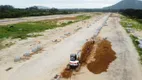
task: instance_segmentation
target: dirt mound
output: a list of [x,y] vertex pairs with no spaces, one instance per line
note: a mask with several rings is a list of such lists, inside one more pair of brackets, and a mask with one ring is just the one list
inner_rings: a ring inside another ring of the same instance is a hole
[[[87,59],[91,52],[95,43],[94,41],[90,41],[86,42],[82,49],[80,61],[81,64],[86,63]],[[67,67],[66,67],[61,74],[63,78],[70,78],[72,76],[73,70],[72,70]],[[80,69],[80,68],[79,67],[79,69]],[[78,71],[79,71],[79,70],[78,69]]]
[[70,69],[65,68],[61,74],[62,77],[65,78],[70,78],[72,75],[73,71]]
[[102,40],[98,45],[97,49],[96,50],[95,57],[94,55],[95,61],[93,61],[87,65],[88,70],[96,74],[98,74],[102,72],[107,71],[109,64],[116,59],[115,53],[116,54],[112,49],[111,47],[111,43],[110,42],[106,40]]
[[92,50],[95,43],[95,41],[90,41],[86,42],[82,49],[80,60],[80,62],[81,64],[86,63],[88,57],[91,53]]

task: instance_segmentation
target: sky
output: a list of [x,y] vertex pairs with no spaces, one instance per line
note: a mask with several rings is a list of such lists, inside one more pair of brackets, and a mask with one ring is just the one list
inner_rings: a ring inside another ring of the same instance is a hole
[[17,8],[23,8],[33,6],[43,6],[51,8],[53,7],[58,8],[101,8],[103,7],[112,5],[122,0],[0,0],[0,5],[11,5]]

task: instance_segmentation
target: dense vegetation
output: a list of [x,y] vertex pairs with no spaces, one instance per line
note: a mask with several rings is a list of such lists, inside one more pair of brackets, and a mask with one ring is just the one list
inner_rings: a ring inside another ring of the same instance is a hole
[[121,12],[122,14],[131,18],[138,19],[142,19],[142,10],[136,10],[132,9],[129,9],[125,10],[121,10]]
[[46,15],[61,14],[68,14],[73,13],[71,11],[63,10],[59,10],[55,8],[47,9],[40,9],[36,6],[31,7],[23,9],[15,8],[13,6],[7,5],[1,5],[0,8],[0,18],[14,18],[19,17],[34,16],[39,16]]
[[142,30],[142,10],[138,10],[129,9],[125,10],[121,10],[121,14],[123,15],[121,18],[121,23],[124,27],[128,27],[129,24],[133,26],[130,26],[135,29],[137,29]]

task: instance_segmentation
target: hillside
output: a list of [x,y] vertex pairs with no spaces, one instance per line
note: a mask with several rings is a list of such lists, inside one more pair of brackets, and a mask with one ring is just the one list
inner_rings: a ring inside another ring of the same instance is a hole
[[124,0],[122,1],[121,1],[113,5],[108,7],[104,7],[104,9],[142,9],[142,1],[138,0]]

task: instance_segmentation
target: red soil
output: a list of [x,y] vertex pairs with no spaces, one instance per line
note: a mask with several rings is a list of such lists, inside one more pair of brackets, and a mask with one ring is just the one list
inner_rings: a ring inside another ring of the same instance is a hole
[[86,62],[88,58],[91,53],[92,50],[95,43],[95,41],[90,41],[86,42],[82,49],[82,51],[80,59],[80,63],[82,64],[86,63]]
[[71,77],[73,72],[71,69],[69,69],[65,68],[61,74],[61,75],[63,78],[67,78],[67,79]]
[[103,73],[101,72],[107,71],[109,64],[116,59],[115,53],[116,54],[112,49],[111,47],[111,43],[109,41],[105,40],[104,40],[99,43],[97,48],[96,51],[94,58],[95,58],[95,61],[93,61],[87,65],[88,70],[96,74]]

